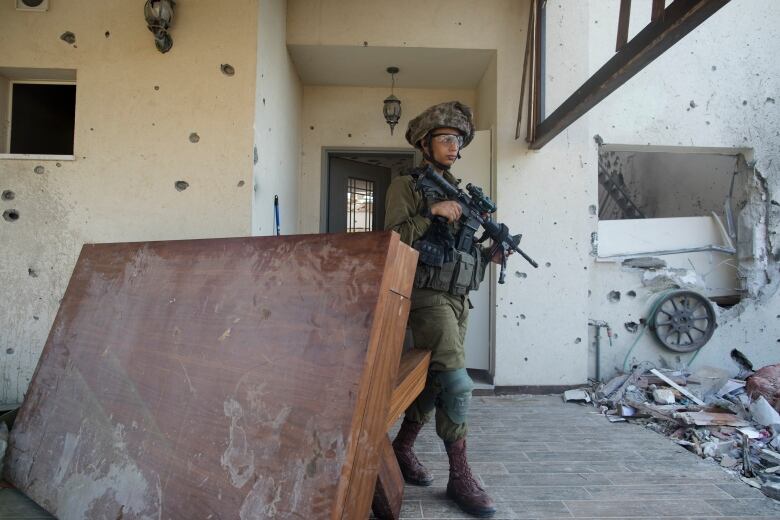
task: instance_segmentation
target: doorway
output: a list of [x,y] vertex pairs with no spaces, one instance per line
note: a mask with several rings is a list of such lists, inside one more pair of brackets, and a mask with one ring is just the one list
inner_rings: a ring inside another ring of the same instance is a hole
[[391,180],[414,165],[415,157],[414,151],[376,151],[354,150],[326,151],[324,159],[326,168],[323,205],[324,209],[321,227],[322,231],[331,233],[377,231],[384,229],[385,199],[386,193]]

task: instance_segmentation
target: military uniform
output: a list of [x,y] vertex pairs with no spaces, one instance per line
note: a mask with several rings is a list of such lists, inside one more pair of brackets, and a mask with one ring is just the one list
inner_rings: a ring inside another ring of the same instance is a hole
[[[410,484],[425,486],[432,485],[433,476],[414,454],[413,445],[423,425],[429,421],[435,410],[436,429],[446,448],[450,467],[446,493],[467,513],[480,517],[491,517],[496,511],[495,504],[471,472],[466,455],[467,415],[473,384],[466,371],[464,345],[470,304],[468,294],[470,290],[475,290],[484,277],[488,254],[477,244],[467,245],[470,240],[456,241],[460,228],[459,223],[432,216],[430,207],[440,201],[434,198],[427,200],[416,188],[417,181],[423,174],[440,175],[427,169],[435,167],[452,186],[459,183],[449,172],[448,165],[436,160],[432,139],[436,138],[439,151],[443,145],[450,151],[457,144],[459,150],[469,144],[475,134],[471,109],[455,101],[432,106],[410,122],[405,136],[409,143],[422,151],[426,163],[391,181],[386,200],[385,228],[397,231],[403,241],[421,252],[415,276],[409,319],[415,346],[431,350],[431,361],[425,389],[406,411],[404,419],[392,446],[405,481]],[[455,129],[458,133],[435,134],[436,129]],[[470,250],[458,250],[457,244]]]
[[[435,408],[437,433],[445,441],[455,441],[465,436],[467,432],[465,417],[468,402],[453,403],[452,410],[445,410],[446,402],[438,399],[442,391],[453,390],[442,384],[441,377],[457,376],[456,384],[460,400],[467,399],[473,386],[465,371],[465,350],[464,345],[470,304],[467,294],[453,294],[444,288],[445,283],[434,288],[425,286],[425,278],[431,277],[424,266],[419,266],[415,279],[415,287],[412,294],[409,322],[416,347],[431,350],[430,370],[433,376],[428,378],[425,390],[405,413],[408,418],[417,423],[428,423]],[[430,230],[431,219],[423,215],[426,209],[423,197],[414,187],[416,179],[412,171],[393,180],[387,192],[385,226],[398,232],[403,242],[412,245]],[[483,279],[487,262],[481,249],[476,249],[478,264],[475,276],[477,283]],[[449,172],[444,172],[444,178],[454,186],[459,183]],[[448,224],[452,235],[456,235],[461,225],[457,223]],[[457,372],[457,374],[441,374],[441,372]]]

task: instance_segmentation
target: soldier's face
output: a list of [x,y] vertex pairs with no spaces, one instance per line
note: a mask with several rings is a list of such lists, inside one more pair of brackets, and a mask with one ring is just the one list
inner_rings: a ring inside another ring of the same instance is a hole
[[438,128],[432,132],[430,155],[437,161],[449,167],[457,160],[458,154],[463,142],[462,136],[458,130],[454,128]]

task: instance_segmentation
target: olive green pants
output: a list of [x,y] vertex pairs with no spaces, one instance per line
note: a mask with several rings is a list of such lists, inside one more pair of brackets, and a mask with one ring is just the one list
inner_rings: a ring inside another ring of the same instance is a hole
[[452,421],[438,398],[442,389],[437,379],[429,374],[439,371],[451,371],[465,368],[465,340],[469,307],[468,298],[430,289],[415,289],[412,295],[410,313],[408,322],[411,329],[415,347],[430,350],[431,354],[429,373],[424,390],[406,411],[405,418],[418,423],[428,423],[435,409],[436,432],[446,442],[453,442],[466,436],[468,428],[466,422],[459,424]]

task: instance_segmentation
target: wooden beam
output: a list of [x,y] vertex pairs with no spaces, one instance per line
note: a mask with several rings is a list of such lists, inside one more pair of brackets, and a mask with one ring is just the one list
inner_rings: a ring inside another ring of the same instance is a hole
[[532,149],[539,149],[551,140],[594,106],[610,94],[726,4],[730,0],[675,0],[665,11],[663,19],[654,24],[650,24],[633,38],[626,46],[595,73],[548,117],[538,125],[534,141],[528,147]]
[[618,52],[627,44],[628,40],[631,5],[631,0],[621,0],[619,15],[617,36],[616,47],[615,51]]
[[653,0],[651,18],[651,22],[656,22],[664,17],[665,4],[665,0]]

